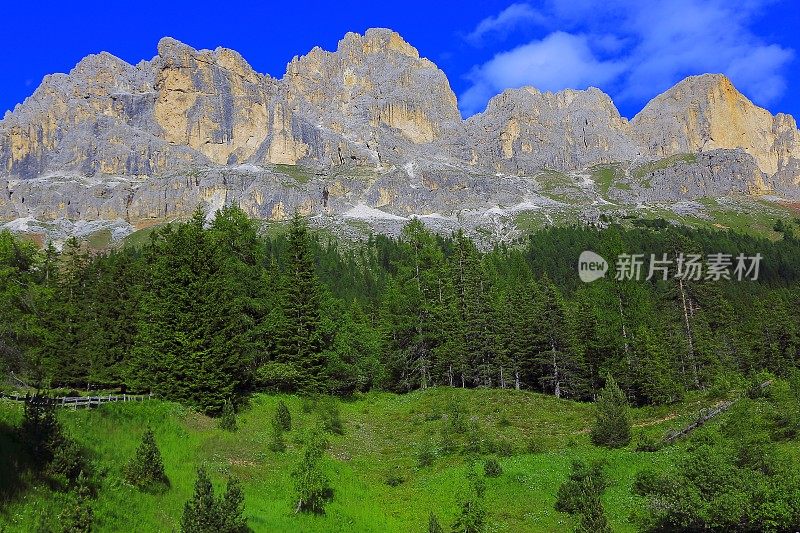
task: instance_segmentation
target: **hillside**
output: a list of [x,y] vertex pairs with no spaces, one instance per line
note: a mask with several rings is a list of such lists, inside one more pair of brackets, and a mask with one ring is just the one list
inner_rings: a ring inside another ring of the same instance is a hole
[[[305,432],[318,423],[318,411],[304,412],[305,400],[295,396],[255,395],[238,418],[239,432],[226,433],[211,419],[175,404],[156,400],[140,404],[110,404],[94,410],[60,411],[58,416],[72,435],[89,449],[103,476],[94,507],[98,531],[126,531],[135,523],[139,532],[166,531],[177,529],[183,505],[191,495],[196,466],[205,465],[218,487],[230,473],[243,480],[248,524],[256,531],[351,531],[355,532],[422,531],[432,510],[448,526],[457,512],[460,495],[466,487],[464,472],[469,459],[465,454],[439,455],[432,466],[419,467],[417,455],[426,440],[440,453],[440,435],[453,402],[465,407],[471,420],[478,423],[482,451],[478,457],[498,456],[504,472],[498,479],[487,479],[486,507],[491,531],[544,532],[569,529],[574,522],[568,515],[553,510],[556,491],[567,476],[572,459],[606,459],[611,485],[602,500],[614,531],[634,531],[628,515],[641,504],[630,492],[635,472],[647,467],[661,468],[676,461],[682,452],[682,444],[652,453],[597,448],[589,443],[588,433],[594,407],[535,393],[500,390],[435,388],[406,394],[371,393],[338,403],[344,425],[344,435],[328,435],[331,445],[325,462],[335,493],[324,516],[293,514],[291,470],[300,457],[300,443]],[[172,486],[163,496],[143,494],[121,481],[121,469],[133,454],[139,437],[147,427],[153,428]],[[58,514],[64,497],[36,485],[0,512],[0,529],[10,532],[32,531],[41,514]],[[700,408],[716,401],[698,397],[678,405],[631,410],[636,432],[657,436],[691,421]],[[293,429],[287,436],[288,451],[282,454],[268,451],[270,421],[280,398],[287,403],[293,418]],[[9,450],[9,427],[19,424],[21,406],[0,400],[0,443]],[[10,479],[7,462],[0,465],[4,480]],[[396,487],[386,483],[392,475],[402,480]],[[486,452],[493,446],[500,454]]]

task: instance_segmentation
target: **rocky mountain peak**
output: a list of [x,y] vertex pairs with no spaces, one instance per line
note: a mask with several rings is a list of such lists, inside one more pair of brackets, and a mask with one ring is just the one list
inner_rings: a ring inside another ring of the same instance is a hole
[[[800,133],[792,116],[774,115],[752,104],[722,75],[692,76],[654,99],[631,121],[622,117],[610,97],[597,88],[544,92],[532,87],[507,90],[491,99],[485,111],[463,121],[446,75],[393,30],[379,28],[345,35],[332,52],[317,47],[292,60],[280,80],[256,72],[238,52],[225,48],[198,50],[167,36],[159,41],[155,58],[133,66],[106,52],[85,57],[67,74],[48,75],[33,94],[0,121],[0,220],[33,217],[43,221],[63,218],[71,221],[123,219],[131,224],[188,215],[201,201],[216,207],[235,200],[254,215],[279,221],[296,209],[303,213],[336,214],[357,206],[356,214],[384,208],[397,217],[430,210],[453,222],[463,208],[482,213],[487,204],[530,206],[529,198],[539,194],[532,180],[545,171],[572,195],[592,198],[591,202],[689,198],[734,192],[757,195],[769,190],[791,197],[800,196]],[[592,191],[597,165],[613,166],[614,179],[605,174],[602,192]],[[292,182],[285,168],[294,168],[300,182]],[[607,181],[625,180],[615,188]]]
[[343,39],[339,41],[337,51],[346,53],[360,49],[363,54],[370,55],[375,54],[385,56],[395,54],[403,55],[412,59],[420,59],[419,51],[411,45],[398,33],[390,29],[382,28],[369,28],[362,37],[362,35],[352,32],[347,33]]
[[796,132],[796,126],[779,117],[774,117],[766,110],[755,105],[735,88],[729,79],[721,74],[706,74],[699,76],[690,76],[662,94],[650,101],[632,121],[635,132],[650,154],[655,157],[665,157],[681,153],[693,153],[718,149],[729,149],[742,148],[755,159],[761,171],[769,175],[775,175],[797,151],[797,145],[788,150],[781,138],[784,133]]

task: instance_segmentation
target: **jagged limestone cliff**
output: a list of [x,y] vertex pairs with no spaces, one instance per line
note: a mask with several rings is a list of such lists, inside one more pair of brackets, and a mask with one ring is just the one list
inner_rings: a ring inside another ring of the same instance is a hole
[[[508,213],[577,201],[590,207],[614,201],[625,205],[723,195],[776,193],[790,198],[800,195],[800,133],[792,116],[770,113],[752,104],[722,75],[692,76],[653,100],[631,121],[621,117],[609,96],[596,89],[543,93],[533,88],[510,89],[492,99],[484,112],[463,121],[446,75],[391,29],[370,29],[363,35],[347,33],[333,52],[316,48],[290,62],[281,80],[255,72],[237,52],[223,48],[199,51],[168,37],[160,40],[156,57],[133,66],[107,53],[88,56],[69,73],[48,75],[33,94],[0,121],[0,221],[117,220],[134,227],[185,216],[201,203],[210,210],[235,201],[255,216],[270,220],[283,220],[295,210],[314,216],[339,217],[377,207],[395,222],[413,214],[428,215],[446,227],[478,225]],[[604,185],[591,178],[598,165],[615,165],[621,182]],[[558,194],[546,197],[553,177],[558,176]]]

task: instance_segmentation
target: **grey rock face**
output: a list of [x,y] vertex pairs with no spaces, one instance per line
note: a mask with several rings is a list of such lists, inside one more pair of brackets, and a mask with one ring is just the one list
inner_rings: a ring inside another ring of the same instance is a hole
[[659,168],[659,165],[641,167],[633,169],[628,179],[623,181],[628,187],[615,190],[614,197],[623,203],[650,202],[675,202],[681,200],[707,197],[711,198],[734,194],[762,194],[772,190],[765,176],[758,166],[754,158],[741,149],[729,150],[718,149],[701,153],[687,161],[678,159],[672,164]]
[[[543,209],[572,202],[594,210],[608,200],[630,205],[645,201],[669,201],[737,193],[800,196],[800,133],[792,116],[771,114],[753,105],[721,75],[692,76],[651,101],[630,123],[620,115],[610,98],[597,89],[543,93],[531,88],[510,90],[492,99],[484,112],[463,121],[446,75],[392,30],[371,29],[365,35],[347,34],[331,52],[316,48],[290,62],[282,80],[255,72],[237,52],[223,48],[199,51],[168,37],[160,40],[155,58],[133,66],[107,53],[88,56],[68,74],[48,75],[34,94],[0,121],[0,220],[119,220],[136,227],[187,216],[200,203],[210,210],[235,201],[259,219],[283,220],[296,210],[311,216],[344,220],[371,219],[381,231],[417,214],[442,228],[475,227],[487,220],[507,222],[523,209]],[[590,178],[601,164],[624,170],[619,182],[604,187]]]
[[621,116],[608,95],[595,88],[584,91],[565,90],[557,93],[544,93],[528,87],[522,89],[508,90],[492,99],[483,113],[474,116],[466,121],[476,161],[487,163],[496,170],[513,173],[528,173],[545,168],[564,170],[584,168],[593,164],[634,160],[640,156],[641,149],[634,140],[628,121]]

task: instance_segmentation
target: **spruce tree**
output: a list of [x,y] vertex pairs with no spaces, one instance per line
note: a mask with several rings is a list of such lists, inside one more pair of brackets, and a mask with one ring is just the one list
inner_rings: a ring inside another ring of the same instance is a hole
[[628,403],[624,393],[614,380],[612,376],[608,375],[605,385],[600,394],[595,406],[596,410],[596,417],[591,434],[591,439],[594,444],[611,448],[617,448],[625,446],[631,442],[631,424],[628,409]]
[[59,522],[59,528],[62,533],[91,533],[94,520],[94,513],[91,504],[91,491],[87,481],[82,472],[77,478],[75,487],[72,490],[67,505],[58,516]]
[[252,233],[245,216],[226,210],[219,213],[208,230],[205,215],[199,208],[188,223],[169,226],[152,234],[150,244],[145,251],[147,274],[143,286],[137,333],[134,344],[129,381],[135,389],[154,391],[160,397],[182,402],[215,416],[220,413],[226,401],[240,394],[249,379],[248,370],[257,350],[253,335],[255,319],[248,293],[255,284],[251,278],[261,276],[260,264],[249,264],[257,254],[247,248],[231,247],[231,243],[238,243],[237,228],[244,227],[241,232]]
[[320,287],[316,277],[314,261],[311,252],[310,237],[305,223],[299,214],[295,213],[290,225],[288,237],[288,249],[286,253],[286,265],[283,273],[280,291],[280,313],[274,334],[274,362],[285,366],[291,372],[292,380],[291,387],[302,392],[322,392],[327,388],[325,348],[321,332],[321,318],[320,314],[321,300]]
[[271,426],[271,431],[269,449],[274,452],[279,453],[286,451],[286,445],[283,433],[284,432],[283,427],[277,419],[273,419]]
[[600,498],[608,484],[602,463],[598,462],[588,464],[577,461],[572,463],[572,468],[569,478],[559,487],[555,507],[558,511],[580,516],[580,522],[575,530],[580,533],[611,533],[607,522]]
[[203,467],[198,469],[192,499],[185,504],[181,522],[181,533],[215,533],[219,531],[220,524],[217,506],[211,481]]
[[181,522],[181,533],[243,533],[250,531],[244,517],[244,496],[237,478],[229,478],[225,494],[215,499],[212,483],[203,468],[199,468],[192,499],[185,504]]
[[234,432],[238,429],[233,403],[229,400],[224,404],[219,421],[219,427],[225,431]]
[[170,484],[165,472],[161,454],[157,446],[152,430],[148,428],[145,432],[134,456],[124,469],[124,476],[127,482],[143,491],[150,492],[155,492],[167,489]]
[[239,480],[234,477],[230,477],[227,483],[226,492],[217,503],[220,527],[219,531],[222,533],[242,533],[250,531],[244,516],[244,495]]
[[582,510],[580,514],[580,521],[576,529],[576,533],[612,533],[612,529],[608,523],[599,495],[586,493],[582,496],[583,502]]
[[295,483],[296,502],[295,507],[295,512],[305,511],[324,515],[326,502],[331,498],[333,492],[329,484],[329,480],[322,468],[321,461],[327,444],[321,434],[315,433],[308,437],[301,462],[295,468],[292,473]]
[[26,398],[22,422],[19,430],[21,439],[26,445],[34,461],[36,467],[40,469],[49,464],[53,459],[57,448],[63,444],[65,438],[61,427],[56,417],[55,410],[55,403],[50,397],[38,394]]
[[292,425],[291,415],[289,410],[283,400],[280,400],[276,409],[275,420],[280,428],[284,431],[291,431]]
[[485,522],[486,512],[484,506],[484,501],[485,485],[482,477],[478,476],[473,467],[471,465],[467,472],[468,488],[468,492],[461,505],[461,509],[460,513],[454,522],[451,529],[452,533],[482,533],[485,529]]

